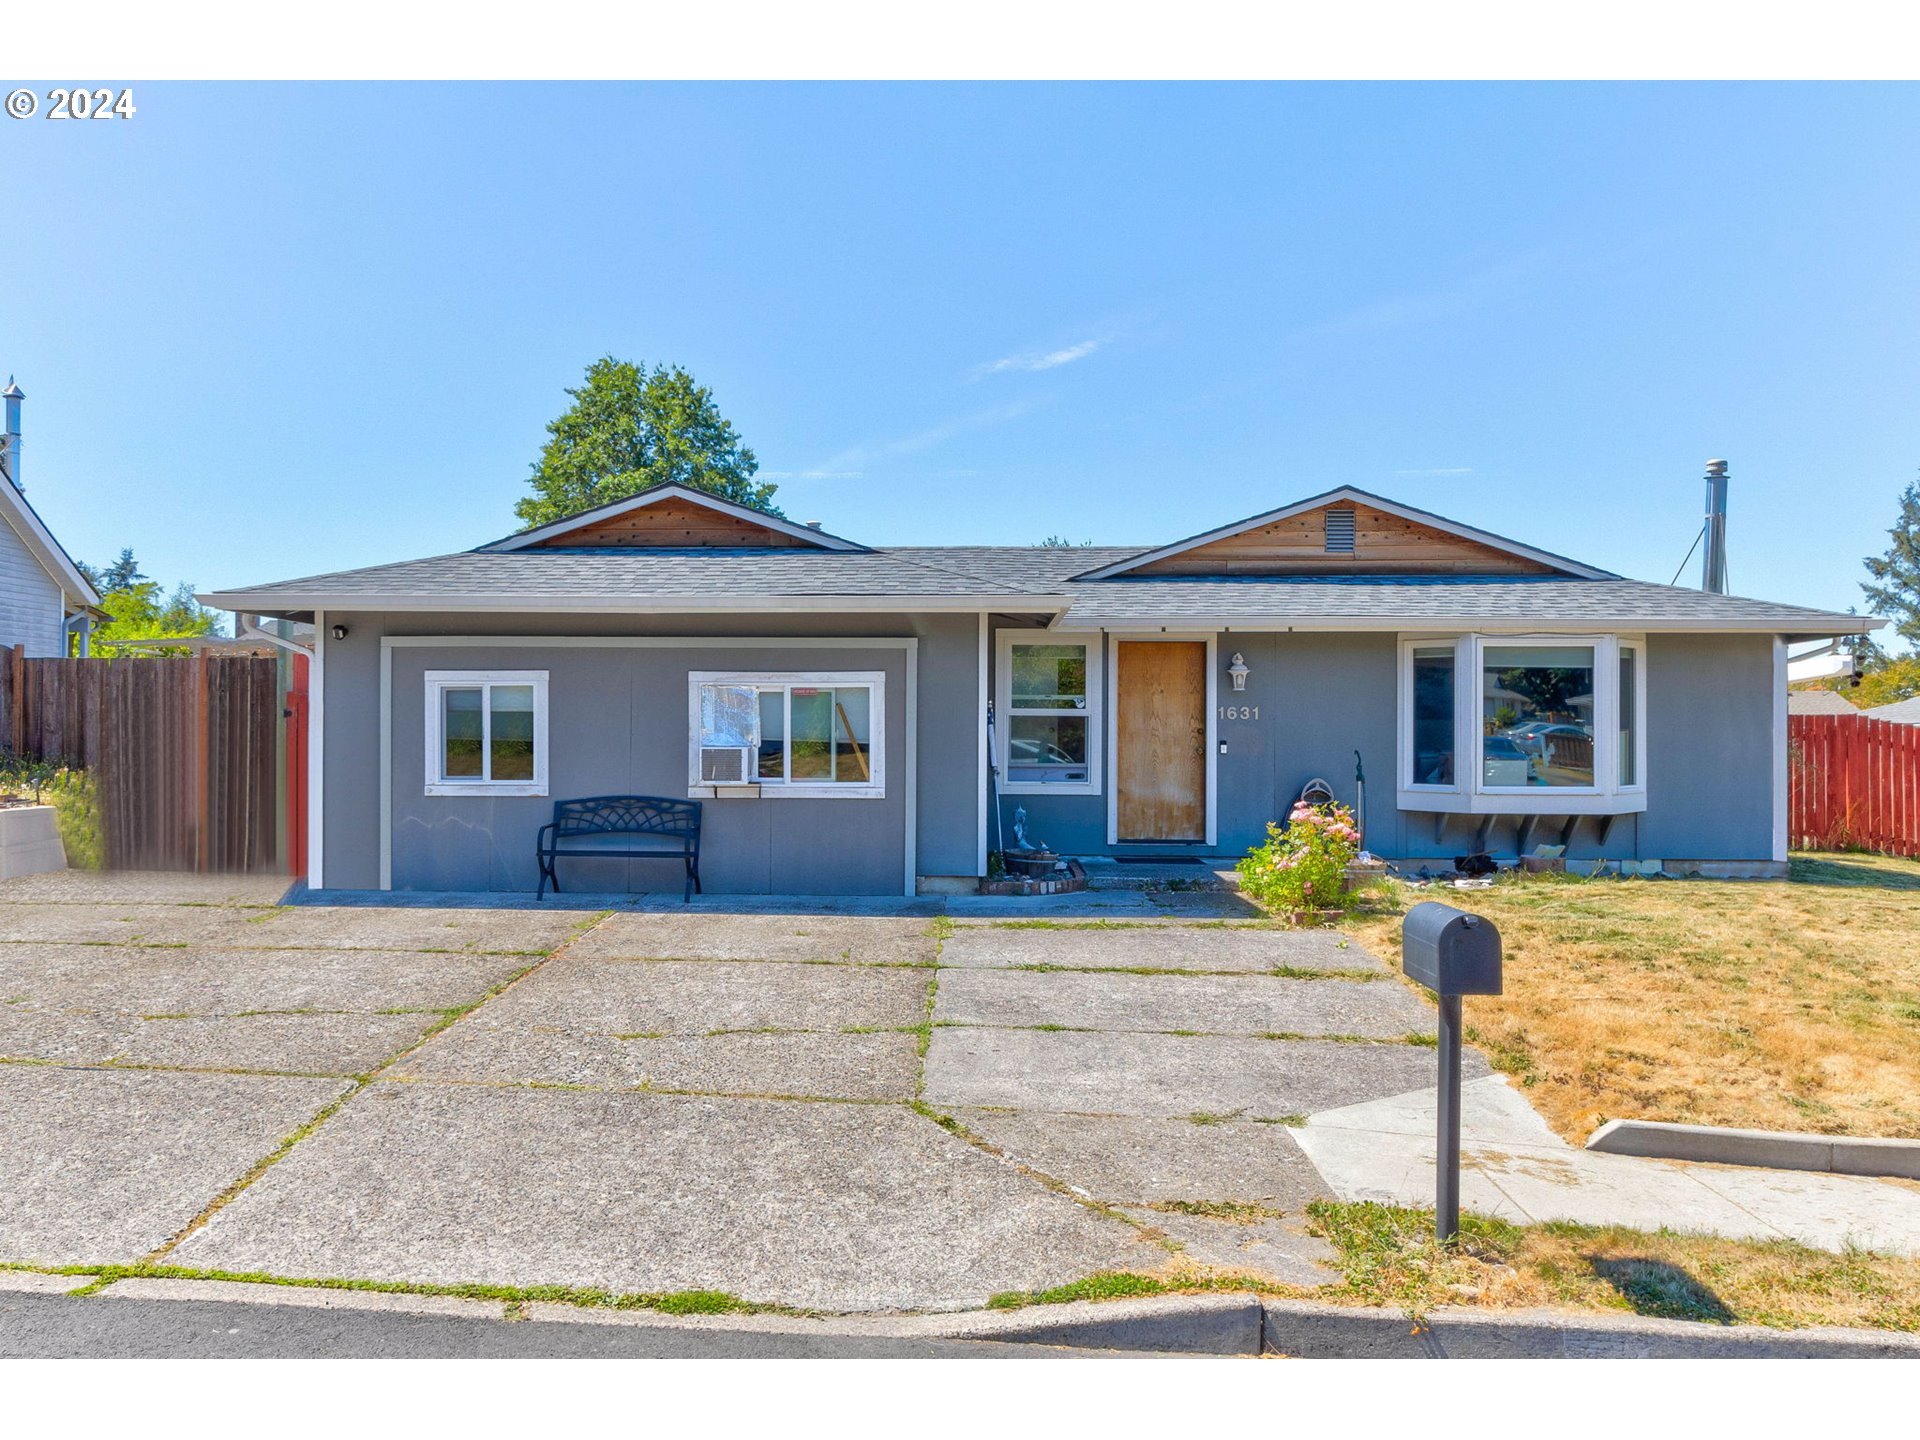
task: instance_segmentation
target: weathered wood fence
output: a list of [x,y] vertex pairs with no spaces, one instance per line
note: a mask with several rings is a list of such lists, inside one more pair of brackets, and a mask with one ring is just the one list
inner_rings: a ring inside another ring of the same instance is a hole
[[269,871],[277,868],[277,745],[281,711],[275,660],[262,656],[214,656],[95,659],[24,659],[16,647],[0,666],[0,744],[22,754],[62,758],[91,772],[104,825],[109,868],[214,871]]
[[1855,715],[1798,715],[1789,717],[1790,842],[1794,848],[1819,849],[1858,848],[1905,856],[1920,856],[1920,727]]

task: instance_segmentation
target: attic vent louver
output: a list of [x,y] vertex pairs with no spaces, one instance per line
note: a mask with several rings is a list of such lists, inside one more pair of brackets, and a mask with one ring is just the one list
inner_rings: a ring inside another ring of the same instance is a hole
[[1353,554],[1356,548],[1356,531],[1355,510],[1349,507],[1327,509],[1324,513],[1324,542],[1325,552],[1331,554]]

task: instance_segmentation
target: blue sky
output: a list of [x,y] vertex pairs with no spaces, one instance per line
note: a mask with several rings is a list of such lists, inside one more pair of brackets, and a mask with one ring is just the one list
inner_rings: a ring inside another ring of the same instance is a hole
[[1735,591],[1844,609],[1920,461],[1919,91],[1891,86],[260,86],[137,84],[131,121],[0,121],[10,221],[0,273],[0,363],[28,392],[24,470],[31,498],[77,556],[101,562],[129,543],[155,578],[214,588],[464,548],[504,533],[562,392],[597,354],[682,363],[713,388],[794,516],[873,543],[1161,542],[1348,482],[1646,579],[1670,580],[1698,527],[1705,459],[1731,460],[1730,572]]

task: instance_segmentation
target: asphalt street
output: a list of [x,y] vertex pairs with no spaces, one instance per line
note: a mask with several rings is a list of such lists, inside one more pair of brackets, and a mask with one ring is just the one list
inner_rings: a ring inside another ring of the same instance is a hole
[[219,1301],[139,1300],[23,1294],[0,1297],[0,1358],[1090,1358],[1123,1353],[992,1342],[817,1336],[612,1324],[514,1322],[374,1311],[336,1310]]

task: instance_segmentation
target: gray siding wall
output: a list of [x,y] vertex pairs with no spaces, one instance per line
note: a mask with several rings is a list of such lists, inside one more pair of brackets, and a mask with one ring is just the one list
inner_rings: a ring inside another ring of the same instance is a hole
[[[391,864],[394,889],[533,890],[533,839],[555,799],[609,793],[687,794],[688,673],[697,670],[877,670],[887,674],[886,796],[879,800],[732,800],[707,802],[703,814],[702,878],[711,893],[900,894],[906,887],[906,827],[913,814],[917,869],[923,873],[976,874],[980,777],[976,743],[978,622],[975,616],[720,617],[636,626],[631,618],[383,615],[327,612],[321,626],[347,625],[345,641],[325,640],[325,886],[367,890],[380,885],[380,673],[383,636],[550,636],[802,637],[827,643],[757,646],[404,645],[391,647]],[[541,669],[549,672],[549,797],[428,796],[424,794],[424,671],[431,669]],[[678,867],[671,862],[602,860],[562,863],[562,881],[572,889],[679,891]],[[832,646],[831,639],[848,637],[917,639],[919,786],[910,795],[907,768],[908,653],[904,646]]]
[[[1356,804],[1355,749],[1361,753],[1366,777],[1367,847],[1390,859],[1448,859],[1471,848],[1481,817],[1451,816],[1437,829],[1434,815],[1399,812],[1395,803],[1398,638],[1390,634],[1231,633],[1218,637],[1219,703],[1259,707],[1259,720],[1216,719],[1214,737],[1228,746],[1218,758],[1217,853],[1235,856],[1261,841],[1268,821],[1280,817],[1310,778],[1325,778],[1341,801]],[[1772,857],[1772,641],[1770,636],[1659,635],[1648,640],[1648,810],[1616,820],[1602,843],[1596,819],[1582,820],[1569,853],[1576,858],[1766,861]],[[1177,846],[1112,846],[1107,843],[1107,794],[1007,796],[997,802],[1010,844],[1015,808],[1025,806],[1032,836],[1069,854],[1172,853]],[[1498,816],[1487,841],[1494,853],[1514,851],[1520,821]],[[1226,670],[1234,651],[1242,652],[1250,669],[1246,692],[1233,694]],[[1559,823],[1542,820],[1531,843],[1557,842]]]
[[0,645],[24,644],[27,657],[58,657],[66,654],[62,594],[9,520],[0,519]]
[[[557,797],[622,791],[685,794],[686,672],[696,669],[882,669],[888,674],[887,795],[883,801],[718,801],[707,804],[703,872],[713,892],[896,893],[904,888],[904,834],[912,812],[919,874],[977,874],[983,778],[978,765],[977,616],[664,618],[640,631],[629,617],[423,616],[328,612],[322,625],[347,624],[346,641],[325,640],[325,885],[372,890],[380,885],[380,664],[382,635],[627,635],[918,638],[917,793],[906,791],[905,652],[861,647],[394,647],[391,865],[395,888],[531,890],[533,834]],[[1368,846],[1391,859],[1446,859],[1471,847],[1479,818],[1402,814],[1394,804],[1396,657],[1395,636],[1240,632],[1219,637],[1220,702],[1259,707],[1259,720],[1218,720],[1218,854],[1243,853],[1314,775],[1352,804],[1356,748],[1366,762]],[[1616,820],[1603,844],[1594,819],[1580,823],[1572,856],[1764,862],[1772,857],[1772,637],[1673,635],[1648,640],[1648,811]],[[550,671],[550,798],[426,797],[422,792],[425,669],[546,669]],[[999,801],[1009,840],[1015,806],[1026,807],[1034,835],[1068,854],[1109,854],[1105,789],[1098,796],[1007,796]],[[618,890],[677,890],[670,863],[601,861],[562,872],[566,884]],[[1224,670],[1237,649],[1252,669],[1247,691],[1233,695]],[[1512,852],[1519,824],[1503,816],[1491,828],[1490,849]],[[1557,826],[1542,821],[1533,840],[1557,840]]]

